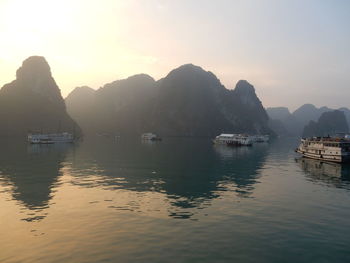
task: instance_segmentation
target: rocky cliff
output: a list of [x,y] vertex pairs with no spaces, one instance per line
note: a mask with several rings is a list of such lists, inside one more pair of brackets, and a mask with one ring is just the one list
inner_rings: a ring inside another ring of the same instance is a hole
[[[143,132],[151,131],[159,133],[164,136],[213,136],[219,133],[224,132],[272,133],[268,126],[268,117],[260,101],[256,96],[254,87],[246,81],[238,81],[235,90],[227,90],[213,73],[204,70],[200,67],[191,64],[187,64],[173,70],[164,78],[156,82],[149,76],[144,74],[136,75],[127,79],[117,81],[107,84],[95,92],[74,90],[66,99],[68,111],[78,122],[84,128],[86,133],[105,132],[117,134],[138,135]],[[93,96],[90,109],[86,108],[83,97]],[[87,120],[91,121],[89,125],[85,125]]]
[[[266,110],[269,116],[272,121],[270,122],[273,124],[279,123],[278,130],[275,130],[275,126],[271,127],[276,133],[281,134],[280,131],[284,135],[301,136],[303,132],[305,126],[309,124],[312,120],[315,124],[322,114],[326,112],[333,111],[334,109],[329,108],[325,106],[318,108],[311,104],[304,104],[292,113],[289,112],[288,108],[282,107],[267,108]],[[338,109],[344,112],[350,122],[350,111],[346,108],[342,108]],[[285,127],[282,130],[281,123]],[[284,133],[284,129],[286,132],[288,133]]]
[[323,113],[320,117],[317,122],[313,121],[310,121],[308,125],[306,125],[303,131],[303,137],[322,136],[334,135],[338,133],[348,133],[349,131],[348,125],[345,116],[344,112],[337,110],[333,110],[335,111],[331,111]]
[[38,56],[32,56],[25,60],[20,68],[16,71],[16,79],[10,83],[4,85],[0,91],[0,124],[1,122],[0,133],[3,136],[25,136],[29,131],[36,132],[41,131],[45,132],[72,131],[80,132],[79,128],[66,112],[65,102],[62,97],[59,89],[51,74],[51,70],[45,58]]

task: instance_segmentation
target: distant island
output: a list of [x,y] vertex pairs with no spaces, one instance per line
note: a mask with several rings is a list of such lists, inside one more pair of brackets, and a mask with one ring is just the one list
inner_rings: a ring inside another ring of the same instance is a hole
[[150,131],[166,136],[214,136],[224,132],[233,133],[268,134],[273,134],[268,125],[268,116],[262,104],[256,95],[254,87],[245,80],[238,81],[235,90],[227,90],[213,73],[204,70],[200,67],[191,64],[187,64],[171,71],[166,77],[157,81],[145,74],[136,75],[125,79],[112,82],[95,91],[88,87],[79,87],[72,91],[66,99],[68,113],[73,117],[82,128],[85,134],[91,134],[102,132],[124,135],[135,135]]
[[225,88],[214,74],[190,63],[173,70],[165,77],[157,81],[145,74],[134,75],[126,79],[114,81],[105,85],[96,91],[86,86],[75,88],[64,101],[61,95],[60,90],[51,74],[50,67],[44,57],[33,56],[26,59],[17,71],[15,80],[3,86],[0,91],[0,135],[5,136],[24,136],[31,132],[42,132],[49,133],[65,131],[85,134],[106,133],[117,135],[138,135],[142,133],[151,131],[166,136],[214,136],[224,132],[233,133],[268,134],[273,135],[273,131],[269,127],[269,118],[262,104],[256,95],[254,87],[245,80],[239,81],[233,91]]
[[[289,109],[285,107],[275,107],[267,108],[266,110],[269,117],[270,128],[275,131],[275,134],[291,136],[313,136],[317,134],[325,134],[333,135],[337,132],[347,132],[348,130],[345,125],[349,126],[350,122],[350,109],[343,107],[336,110],[326,107],[326,106],[318,108],[311,104],[304,104],[292,113],[290,113]],[[315,131],[316,127],[321,130],[319,132]],[[327,124],[324,122],[327,118]]]
[[24,136],[30,132],[60,132],[64,131],[78,134],[93,135],[97,133],[104,133],[115,135],[137,136],[146,132],[154,132],[164,136],[197,136],[212,137],[222,133],[239,133],[296,136],[331,133],[338,131],[347,132],[350,121],[350,110],[346,108],[341,108],[336,111],[327,107],[318,108],[311,104],[304,104],[292,113],[285,107],[270,107],[265,109],[256,94],[253,86],[247,80],[241,80],[237,82],[235,89],[231,90],[225,88],[213,73],[193,64],[185,64],[173,70],[165,77],[157,81],[150,76],[145,74],[134,75],[126,79],[118,80],[106,84],[97,90],[84,86],[75,88],[64,101],[61,95],[60,90],[51,74],[50,67],[44,57],[33,56],[26,59],[16,73],[16,79],[10,83],[4,85],[0,91],[0,136]]
[[349,127],[343,111],[337,110],[333,110],[335,111],[330,111],[322,113],[317,122],[311,120],[304,128],[303,133],[303,137],[322,136],[329,136],[337,134],[345,133],[349,133]]
[[65,103],[62,97],[59,89],[51,74],[50,67],[44,57],[36,56],[32,56],[25,60],[20,68],[16,71],[16,79],[10,83],[4,85],[0,91],[0,135],[5,137],[12,136],[19,136],[23,137],[30,132],[54,132],[65,131],[80,134],[81,130],[75,121],[67,114]]

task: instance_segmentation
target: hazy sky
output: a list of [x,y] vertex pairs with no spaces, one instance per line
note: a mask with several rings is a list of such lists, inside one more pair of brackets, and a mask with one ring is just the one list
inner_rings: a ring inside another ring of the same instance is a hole
[[346,0],[289,0],[244,0],[240,1],[232,0],[167,0],[89,0],[0,0],[0,86],[14,79],[16,70],[25,58],[32,55],[44,55],[49,62],[54,77],[65,97],[75,86],[87,85],[95,89],[109,82],[138,73],[146,73],[158,79],[164,76],[172,69],[186,63],[193,63],[215,73],[227,88],[233,88],[238,79],[246,79],[255,86],[258,95],[265,106],[287,106],[294,109],[304,103],[311,102],[318,106],[327,105],[332,107],[343,106],[350,107],[350,1]]

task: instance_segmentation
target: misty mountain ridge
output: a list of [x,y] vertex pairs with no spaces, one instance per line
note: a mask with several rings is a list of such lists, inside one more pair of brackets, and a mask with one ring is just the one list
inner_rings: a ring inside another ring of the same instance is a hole
[[47,132],[67,131],[80,133],[80,129],[77,125],[67,113],[65,103],[62,97],[59,89],[51,74],[50,67],[44,57],[36,56],[32,56],[23,61],[22,66],[16,71],[16,79],[10,83],[4,85],[0,91],[0,121],[1,125],[0,132],[1,136],[25,136],[29,131],[36,132],[40,131]]
[[[311,104],[305,104],[291,113],[287,107],[273,107],[265,110],[255,92],[255,88],[246,80],[239,80],[233,90],[227,89],[213,73],[193,64],[185,64],[171,71],[163,78],[157,81],[147,74],[137,74],[125,79],[113,81],[96,90],[86,86],[75,88],[64,101],[60,91],[52,76],[50,67],[44,57],[32,56],[25,60],[16,73],[16,79],[10,83],[4,85],[0,91],[0,120],[2,124],[0,134],[4,136],[24,135],[31,131],[55,132],[64,131],[80,133],[79,125],[86,134],[105,133],[129,135],[138,135],[144,132],[157,132],[164,136],[214,136],[221,133],[277,134],[300,136],[305,130],[311,134],[316,127],[333,126],[323,121],[329,117],[323,114],[335,111],[325,106],[318,108]],[[344,107],[337,110],[344,115],[348,125],[350,122],[350,110]],[[335,126],[340,129],[342,120],[339,113],[332,113],[338,122]]]
[[[306,125],[307,125],[312,121],[316,123],[322,115],[322,114],[327,112],[331,112],[335,110],[325,106],[318,108],[312,104],[304,104],[293,112],[291,114],[287,107],[275,107],[267,108],[266,111],[270,118],[270,122],[274,124],[278,123],[284,127],[282,129],[280,126],[274,127],[271,126],[276,133],[286,135],[301,136]],[[338,109],[339,111],[344,112],[345,117],[348,124],[350,124],[350,110],[344,107]]]
[[[80,124],[86,134],[100,132],[134,135],[150,131],[156,132],[166,136],[213,136],[223,132],[271,133],[268,124],[268,117],[260,101],[256,96],[254,87],[246,81],[239,81],[234,90],[227,90],[213,73],[192,64],[186,64],[173,70],[165,77],[157,81],[145,74],[135,75],[123,80],[118,80],[105,85],[94,92],[90,93],[88,88],[83,89],[79,88],[70,93],[66,100],[67,108],[72,117]],[[91,99],[92,104],[88,105],[80,102],[86,100],[85,96],[89,97],[93,94]]]
[[333,136],[339,133],[349,133],[349,127],[343,111],[337,110],[329,111],[322,113],[317,122],[311,120],[305,127],[303,131],[303,137],[322,136]]

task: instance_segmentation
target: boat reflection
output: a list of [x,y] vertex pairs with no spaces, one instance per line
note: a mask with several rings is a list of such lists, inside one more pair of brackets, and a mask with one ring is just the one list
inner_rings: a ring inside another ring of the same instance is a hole
[[305,172],[309,180],[316,182],[322,182],[336,187],[345,188],[350,188],[350,164],[345,164],[326,162],[302,157],[295,159],[296,161]]
[[[152,144],[152,148],[139,142],[118,143],[117,145],[100,141],[87,142],[75,152],[75,161],[72,165],[70,173],[75,177],[74,184],[85,187],[101,187],[112,190],[126,190],[147,193],[155,192],[165,194],[170,205],[169,210],[169,216],[176,218],[191,218],[195,210],[210,206],[211,200],[221,196],[223,191],[234,191],[238,198],[250,197],[259,176],[259,170],[264,163],[266,152],[266,147],[260,147],[246,151],[243,147],[237,151],[231,148],[228,152],[219,152],[214,150],[210,141],[195,139],[168,139],[160,144]],[[88,184],[88,174],[84,175],[84,171],[95,171],[94,175],[100,178],[92,177]],[[91,167],[82,169],[81,165],[85,165],[91,163]]]
[[237,198],[244,198],[251,197],[260,174],[259,170],[264,164],[266,156],[266,147],[259,147],[222,150],[214,149],[210,141],[198,139],[168,139],[161,143],[149,145],[138,141],[120,141],[108,140],[104,138],[93,141],[86,141],[78,145],[61,144],[41,145],[28,145],[24,143],[10,143],[6,145],[2,144],[0,152],[0,182],[9,192],[14,200],[18,201],[23,208],[27,217],[22,219],[28,221],[35,221],[44,218],[55,192],[62,185],[60,178],[65,171],[70,179],[66,183],[85,188],[95,188],[99,191],[113,191],[119,197],[120,193],[130,192],[133,197],[124,198],[126,203],[122,206],[115,204],[109,203],[109,207],[124,210],[136,211],[145,208],[144,202],[151,196],[157,196],[153,212],[157,212],[161,205],[165,206],[167,215],[174,218],[191,219],[199,210],[211,205],[212,200],[222,196],[224,192],[233,192]]

